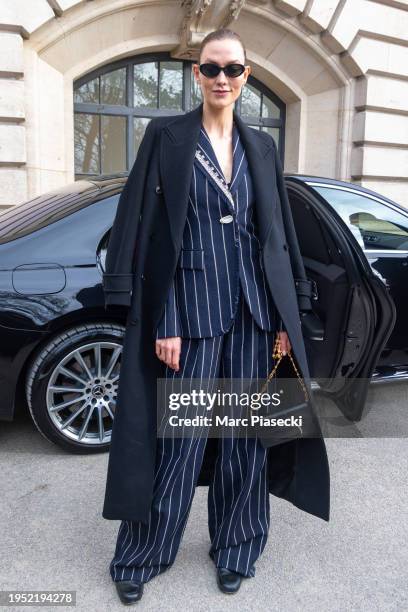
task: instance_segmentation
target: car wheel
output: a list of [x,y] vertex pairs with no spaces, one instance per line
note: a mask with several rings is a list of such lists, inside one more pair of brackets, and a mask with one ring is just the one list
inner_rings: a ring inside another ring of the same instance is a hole
[[82,452],[91,453],[104,451],[109,448],[116,403],[120,366],[125,328],[118,324],[105,322],[79,325],[56,335],[34,358],[29,368],[26,383],[26,393],[29,409],[35,424],[43,436],[50,441],[72,452]]

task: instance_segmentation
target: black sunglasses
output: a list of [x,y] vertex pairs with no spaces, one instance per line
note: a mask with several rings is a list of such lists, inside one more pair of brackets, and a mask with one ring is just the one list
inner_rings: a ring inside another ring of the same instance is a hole
[[241,75],[245,70],[245,65],[238,63],[233,63],[222,67],[217,64],[209,63],[204,63],[199,65],[200,72],[205,76],[209,78],[213,78],[219,75],[220,72],[223,71],[226,77],[235,78]]

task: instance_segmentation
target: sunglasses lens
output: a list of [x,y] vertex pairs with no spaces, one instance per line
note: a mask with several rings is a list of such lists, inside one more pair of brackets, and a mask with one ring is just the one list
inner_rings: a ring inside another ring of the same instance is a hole
[[[216,77],[220,73],[221,69],[217,64],[206,63],[200,65],[200,70],[202,74],[208,78],[212,78]],[[228,77],[237,77],[241,75],[245,70],[245,66],[241,64],[230,64],[224,67],[224,74]]]
[[209,78],[213,78],[217,76],[218,75],[220,71],[220,67],[218,65],[214,64],[206,63],[208,64],[201,64],[200,66],[200,70],[204,76],[205,76]]
[[230,64],[225,67],[224,71],[227,77],[237,77],[241,75],[244,71],[246,67],[241,64]]

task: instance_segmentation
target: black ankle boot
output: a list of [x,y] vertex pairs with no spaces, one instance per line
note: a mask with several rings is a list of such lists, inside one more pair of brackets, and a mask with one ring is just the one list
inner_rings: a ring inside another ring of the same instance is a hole
[[131,580],[121,581],[115,582],[116,589],[120,599],[123,604],[128,605],[135,603],[141,599],[143,592],[144,583]]

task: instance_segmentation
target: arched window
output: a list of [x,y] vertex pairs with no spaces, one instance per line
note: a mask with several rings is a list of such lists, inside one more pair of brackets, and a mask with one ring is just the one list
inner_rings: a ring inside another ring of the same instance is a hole
[[[118,172],[128,172],[131,168],[147,124],[153,116],[185,114],[201,103],[201,92],[193,77],[190,60],[173,60],[168,53],[142,55],[118,61],[98,69],[77,80],[74,85],[75,173],[76,179],[89,176],[107,175]],[[236,111],[249,126],[268,131],[274,138],[283,160],[285,107],[281,100],[253,77],[249,76],[247,83],[235,105]]]

